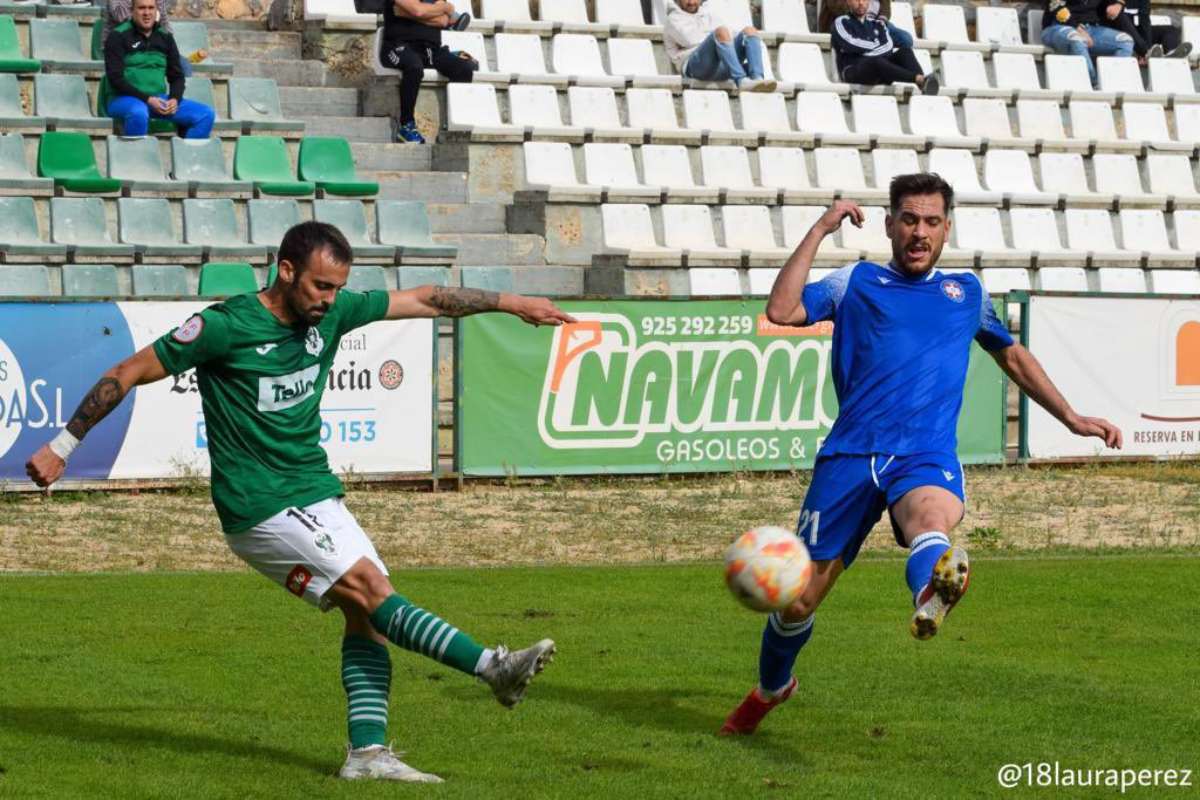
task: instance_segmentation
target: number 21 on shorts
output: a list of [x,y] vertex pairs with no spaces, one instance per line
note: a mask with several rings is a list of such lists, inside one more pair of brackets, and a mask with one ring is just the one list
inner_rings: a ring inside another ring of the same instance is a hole
[[811,511],[805,507],[800,514],[796,532],[797,537],[806,542],[808,546],[815,546],[818,542],[820,519],[820,511]]

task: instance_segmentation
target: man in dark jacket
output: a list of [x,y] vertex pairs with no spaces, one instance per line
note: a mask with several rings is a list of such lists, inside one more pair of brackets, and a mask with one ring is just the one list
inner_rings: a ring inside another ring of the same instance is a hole
[[134,0],[130,20],[115,27],[105,43],[105,76],[100,89],[100,107],[110,116],[122,122],[125,136],[147,135],[150,117],[169,120],[182,129],[185,138],[204,139],[210,136],[215,116],[213,109],[194,101],[183,99],[185,84],[178,50],[173,36],[156,23],[157,11],[156,0]]
[[1080,55],[1085,61],[1093,86],[1098,88],[1098,78],[1092,56],[1110,56],[1129,57],[1133,55],[1134,42],[1129,34],[1104,25],[1104,21],[1113,22],[1123,13],[1124,3],[1119,0],[1048,0],[1048,6],[1043,18],[1042,43],[1057,53]]
[[1122,14],[1111,20],[1104,20],[1103,24],[1130,35],[1134,43],[1134,52],[1140,59],[1160,57],[1179,58],[1187,58],[1193,50],[1191,42],[1183,42],[1180,29],[1170,24],[1153,24],[1150,11],[1150,0],[1126,0]]
[[831,43],[835,54],[838,73],[842,81],[866,85],[889,84],[895,82],[915,83],[927,95],[936,95],[940,89],[937,75],[925,75],[911,48],[898,46],[884,20],[868,18],[869,0],[847,0],[848,13],[835,18],[831,32]]

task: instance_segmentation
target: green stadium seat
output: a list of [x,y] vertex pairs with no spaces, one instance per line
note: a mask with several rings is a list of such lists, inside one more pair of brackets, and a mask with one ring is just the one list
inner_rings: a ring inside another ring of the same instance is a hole
[[82,75],[52,74],[39,74],[34,76],[34,91],[35,113],[39,116],[46,118],[48,124],[56,128],[72,128],[112,130],[112,120],[107,117],[96,117],[92,113],[84,79]]
[[119,237],[122,242],[133,245],[143,259],[191,261],[199,262],[203,254],[203,247],[197,244],[183,244],[175,232],[169,200],[162,198],[122,198],[118,200]]
[[189,295],[186,268],[180,265],[150,264],[152,265],[133,265],[132,270],[133,295],[143,297],[180,297]]
[[268,269],[266,281],[263,288],[269,288],[275,281],[278,274],[278,267],[277,263],[272,263]]
[[397,248],[392,245],[383,245],[372,242],[367,227],[363,204],[357,200],[330,200],[320,199],[313,202],[315,220],[332,224],[341,231],[353,248],[355,261],[367,260],[391,264],[396,262]]
[[119,287],[116,267],[111,264],[69,264],[62,267],[62,277],[63,295],[70,297],[115,297],[121,294]]
[[409,289],[424,285],[449,286],[451,277],[450,268],[446,267],[404,267],[398,270],[399,289]]
[[186,196],[188,192],[187,181],[174,181],[167,177],[161,161],[159,142],[153,136],[123,137],[109,135],[106,141],[107,164],[109,176],[119,180],[133,192],[145,192],[160,196]]
[[72,17],[78,20],[85,19],[92,22],[96,22],[100,20],[101,11],[99,7],[83,2],[77,2],[69,4],[60,4],[49,0],[44,3],[40,4],[39,15],[45,17]]
[[395,287],[388,285],[387,274],[382,266],[374,265],[356,265],[351,267],[345,288],[352,291],[390,290]]
[[41,117],[27,116],[22,105],[18,80],[16,75],[8,74],[0,74],[0,129],[11,132],[28,132],[39,133],[45,130],[46,120]]
[[239,231],[233,200],[225,198],[208,199],[189,199],[183,201],[184,238],[187,243],[203,245],[208,260],[233,260],[261,263],[267,260],[267,249],[262,246],[247,243]]
[[[201,21],[186,21],[178,19],[171,19],[171,26],[178,50],[185,59],[198,50],[211,51],[208,34],[207,24]],[[210,57],[203,61],[192,65],[193,73],[200,74],[214,72],[224,73],[232,71],[233,64],[225,62],[215,62]]]
[[265,246],[272,254],[276,253],[286,231],[302,221],[298,202],[293,199],[255,199],[248,202],[248,218],[249,238],[251,243]]
[[259,291],[258,282],[253,268],[250,264],[242,262],[231,262],[227,263],[212,262],[204,264],[201,268],[199,280],[199,295],[208,297],[217,296],[229,296]]
[[36,264],[0,264],[0,296],[11,297],[41,297],[50,295],[49,271],[45,265]]
[[189,140],[176,137],[171,139],[172,160],[173,164],[172,175],[176,180],[188,182],[192,191],[198,194],[217,194],[237,196],[249,196],[253,190],[253,183],[248,181],[235,181],[229,173],[224,157],[221,141],[217,138]]
[[237,141],[234,159],[234,177],[240,180],[252,180],[259,194],[294,196],[308,196],[313,194],[316,188],[314,182],[298,181],[293,172],[284,140],[274,136],[242,136]]
[[7,73],[33,73],[41,71],[41,62],[36,59],[26,58],[21,52],[14,19],[9,15],[0,16],[0,72]]
[[461,283],[464,288],[472,288],[498,292],[513,292],[513,279],[511,267],[496,267],[464,266],[461,270]]
[[[102,43],[103,23],[96,25],[92,25],[92,30],[90,40],[90,58],[93,60],[103,61],[104,57]],[[103,0],[107,5],[107,0]]]
[[225,110],[216,104],[212,81],[209,77],[194,75],[186,79],[184,98],[198,102],[213,108],[216,116],[212,130],[217,133],[222,132],[240,133],[242,126],[240,122],[225,118]]
[[102,176],[98,170],[90,136],[79,132],[47,132],[41,136],[38,153],[38,175],[53,179],[56,186],[73,192],[90,193],[112,193],[121,191],[121,180]]
[[103,62],[91,59],[84,53],[78,23],[71,19],[36,19],[30,21],[30,56],[57,70],[103,70]]
[[94,197],[81,198],[54,198],[50,200],[51,236],[53,242],[66,245],[71,249],[73,260],[97,258],[132,261],[136,252],[133,245],[113,242],[108,232],[104,203],[102,199]]
[[315,182],[319,190],[326,194],[351,197],[372,196],[378,194],[379,186],[377,182],[358,180],[355,169],[352,152],[348,141],[339,137],[306,137],[301,141],[299,153],[299,177],[303,180]]
[[304,122],[284,118],[281,110],[278,90],[274,80],[267,78],[240,78],[236,77],[229,80],[228,86],[230,118],[241,123],[244,132],[259,131],[278,131],[303,132]]
[[53,192],[53,181],[46,178],[35,178],[30,172],[25,159],[25,140],[18,132],[0,135],[0,194],[11,194],[41,196],[50,196]]
[[66,245],[48,243],[41,239],[33,198],[26,196],[15,197],[0,197],[0,251],[9,262],[16,256],[35,256],[41,259],[63,260],[67,255]]
[[398,246],[401,263],[418,263],[423,259],[447,260],[457,258],[457,247],[437,244],[432,240],[430,223],[424,202],[415,201],[384,201],[376,204],[377,227],[381,243]]

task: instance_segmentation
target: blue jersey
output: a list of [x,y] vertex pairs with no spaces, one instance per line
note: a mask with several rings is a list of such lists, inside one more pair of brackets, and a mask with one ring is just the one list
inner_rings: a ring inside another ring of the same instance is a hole
[[916,278],[872,262],[857,262],[804,287],[802,299],[810,323],[833,319],[832,368],[840,412],[819,454],[885,454],[898,456],[932,452],[955,452],[957,442],[956,429],[963,396],[972,339],[991,352],[1013,345],[1013,340],[997,316],[983,284],[971,273],[944,273],[936,269]]

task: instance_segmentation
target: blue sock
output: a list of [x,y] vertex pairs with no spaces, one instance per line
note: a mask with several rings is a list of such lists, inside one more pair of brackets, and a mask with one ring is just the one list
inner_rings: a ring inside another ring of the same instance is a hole
[[793,623],[784,622],[779,612],[770,614],[763,633],[759,665],[760,678],[759,687],[764,692],[777,692],[787,686],[791,678],[794,664],[799,652],[811,637],[815,614],[801,621]]
[[937,561],[950,547],[949,539],[943,532],[931,531],[919,535],[913,540],[906,568],[906,579],[915,603],[919,593],[930,580],[933,568]]

